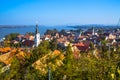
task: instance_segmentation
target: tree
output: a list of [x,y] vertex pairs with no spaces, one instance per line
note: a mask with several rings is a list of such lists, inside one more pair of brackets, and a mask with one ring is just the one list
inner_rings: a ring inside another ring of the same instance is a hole
[[31,64],[46,54],[47,54],[52,51],[50,49],[49,41],[44,40],[46,41],[40,42],[42,43],[31,52],[30,58],[27,59],[29,63],[30,64]]
[[32,32],[28,32],[27,31],[26,36],[27,34],[30,35],[34,36],[34,33]]
[[12,63],[10,67],[10,70],[7,71],[0,75],[1,76],[2,76],[1,78],[0,76],[1,80],[7,80],[16,79],[17,80],[21,78],[22,77],[19,72],[20,68],[19,61],[14,57],[12,61]]
[[7,35],[6,34],[5,39],[10,41],[15,39],[19,34],[20,33],[12,33]]
[[64,65],[65,64],[63,68],[63,69],[65,73],[64,75],[68,76],[67,77],[67,79],[72,80],[73,73],[74,61],[75,61],[74,58],[72,50],[70,44],[69,44],[66,49],[65,57],[66,57],[64,61]]
[[50,41],[50,49],[53,51],[57,49],[57,39],[53,38],[54,39]]
[[63,28],[60,32],[60,34],[61,34],[65,35],[66,33],[64,29]]
[[45,35],[49,35],[48,34],[53,36],[57,33],[59,32],[55,29],[51,30],[48,29],[45,33]]

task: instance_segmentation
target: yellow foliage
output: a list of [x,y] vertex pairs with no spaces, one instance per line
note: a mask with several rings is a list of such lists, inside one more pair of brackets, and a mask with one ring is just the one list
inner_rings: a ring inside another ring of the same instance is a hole
[[117,71],[119,74],[120,76],[120,70],[118,68]]
[[10,56],[14,56],[17,50],[15,49],[14,49],[10,52]]
[[15,55],[18,57],[25,57],[25,53],[22,51],[21,51]]
[[62,54],[60,56],[61,61],[62,60],[66,57]]
[[54,50],[53,54],[56,56],[60,56],[58,57],[62,60],[65,58],[63,54],[58,50]]
[[56,70],[56,68],[62,65],[63,65],[63,63],[64,55],[59,52],[61,51],[56,50],[52,53],[49,53],[44,56],[38,60],[34,63],[32,65],[33,67],[41,72],[41,74],[47,74],[48,70],[48,67],[50,67],[52,71]]
[[60,51],[58,50],[54,50],[53,54],[58,55],[60,54]]
[[11,48],[10,47],[6,47],[4,48],[0,48],[0,52],[5,53],[11,50]]
[[7,48],[3,48],[8,51],[8,50],[12,50],[11,49],[10,47],[5,47]]
[[114,78],[114,73],[111,73],[111,76],[113,80]]
[[10,64],[12,60],[12,57],[9,58],[3,62],[6,64]]
[[[12,49],[9,47],[5,47],[7,48],[0,48],[0,52],[2,49],[4,52],[8,50],[12,50],[9,52],[1,55],[2,58],[1,61],[2,62],[6,64],[10,64],[12,62],[12,58],[16,56],[18,59],[23,60],[26,55],[26,54],[23,50],[22,52],[20,48],[16,49],[17,48]],[[5,57],[2,57],[3,56]]]
[[15,53],[16,51],[16,49],[13,49],[11,52]]

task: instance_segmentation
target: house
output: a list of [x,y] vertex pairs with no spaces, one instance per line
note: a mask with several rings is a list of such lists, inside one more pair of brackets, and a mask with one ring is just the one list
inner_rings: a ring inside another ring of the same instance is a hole
[[17,41],[21,41],[23,39],[24,35],[18,35],[16,39]]
[[80,57],[80,51],[76,46],[72,46],[72,51],[74,55],[75,60],[76,59],[79,59]]
[[32,40],[24,40],[26,41],[22,42],[22,46],[33,47],[34,47],[34,41]]
[[11,43],[13,44],[17,44],[20,43],[16,40],[12,40]]
[[82,42],[78,43],[73,44],[73,46],[76,46],[79,50],[83,52],[89,50],[89,46],[85,44]]

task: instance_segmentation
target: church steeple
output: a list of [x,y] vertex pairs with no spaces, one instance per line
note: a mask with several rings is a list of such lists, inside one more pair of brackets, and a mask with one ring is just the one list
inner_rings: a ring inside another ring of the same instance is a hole
[[38,25],[36,21],[36,26],[35,37],[35,41],[34,39],[35,43],[35,47],[39,47],[38,46],[40,43],[40,33],[38,31]]
[[36,21],[36,35],[38,32],[38,23]]

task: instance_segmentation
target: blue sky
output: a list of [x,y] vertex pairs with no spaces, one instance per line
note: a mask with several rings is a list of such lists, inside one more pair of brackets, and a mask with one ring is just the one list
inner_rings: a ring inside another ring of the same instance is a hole
[[0,25],[34,25],[37,20],[40,25],[71,25],[88,24],[117,24],[118,20],[120,17],[120,0],[0,0]]

